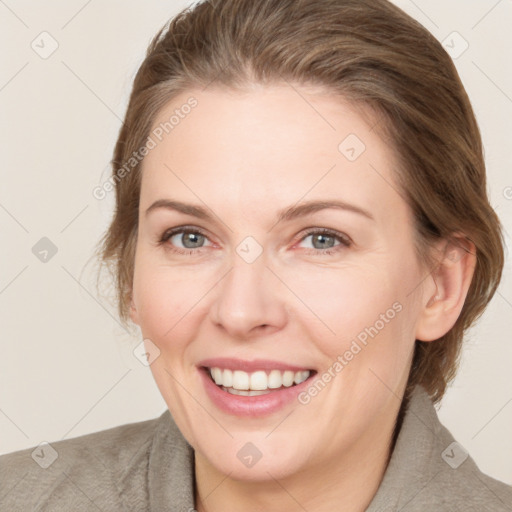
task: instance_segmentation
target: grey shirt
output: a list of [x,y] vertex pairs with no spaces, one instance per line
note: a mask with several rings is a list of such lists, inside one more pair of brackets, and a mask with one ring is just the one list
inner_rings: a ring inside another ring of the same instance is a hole
[[[159,418],[125,425],[36,448],[28,449],[0,456],[0,511],[53,511],[155,511],[192,512],[194,508],[194,452],[175,424],[167,410]],[[483,474],[446,428],[440,423],[435,408],[423,388],[417,387],[411,396],[391,458],[379,488],[366,512],[473,511],[500,512],[512,511],[512,488]],[[340,510],[339,506],[333,503],[333,510]]]

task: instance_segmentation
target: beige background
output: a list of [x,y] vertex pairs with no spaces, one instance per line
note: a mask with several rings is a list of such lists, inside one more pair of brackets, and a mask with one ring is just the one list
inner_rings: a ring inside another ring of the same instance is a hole
[[[1,0],[0,5],[0,43],[3,49],[0,70],[0,138],[2,145],[0,204],[1,261],[0,274],[1,355],[0,364],[0,454],[160,415],[166,407],[148,369],[131,352],[141,339],[128,337],[117,323],[115,309],[95,293],[92,249],[106,227],[112,211],[112,194],[100,201],[94,198],[91,191],[109,176],[108,164],[129,94],[131,82],[151,38],[166,20],[190,2],[168,1],[123,2],[119,0],[29,1]],[[420,21],[441,41],[446,40],[477,113],[485,145],[491,200],[506,227],[508,248],[512,231],[512,85],[511,50],[512,1],[508,0],[402,0],[395,2]],[[440,411],[441,419],[477,462],[483,471],[512,485],[512,305],[511,260],[507,253],[507,266],[501,287],[477,327],[468,336],[460,373],[444,399]],[[31,250],[45,236],[57,247],[57,253],[42,263]],[[48,57],[53,44],[59,47]]]

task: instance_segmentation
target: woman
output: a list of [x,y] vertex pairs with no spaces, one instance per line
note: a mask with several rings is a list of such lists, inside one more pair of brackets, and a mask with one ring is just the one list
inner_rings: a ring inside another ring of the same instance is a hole
[[[454,375],[464,332],[484,310],[499,284],[503,263],[503,247],[499,221],[488,202],[480,136],[471,106],[449,56],[425,29],[385,0],[257,0],[211,0],[181,13],[156,36],[136,77],[125,119],[114,151],[112,181],[116,189],[116,213],[101,245],[101,256],[116,277],[120,318],[140,326],[151,371],[169,409],[159,418],[55,443],[34,454],[30,449],[2,457],[3,508],[43,510],[332,510],[512,510],[512,489],[480,472],[469,456],[440,423],[434,409]],[[42,472],[35,457],[53,462]]]

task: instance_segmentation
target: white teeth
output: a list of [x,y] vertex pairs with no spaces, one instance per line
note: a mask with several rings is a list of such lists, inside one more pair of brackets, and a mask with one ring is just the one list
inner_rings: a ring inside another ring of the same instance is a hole
[[222,381],[224,386],[228,387],[232,387],[233,385],[233,372],[228,369],[224,369],[226,370],[222,370]]
[[234,394],[241,394],[249,396],[253,396],[259,394],[264,394],[265,390],[291,386],[303,382],[309,377],[311,372],[307,370],[295,372],[288,370],[283,372],[279,370],[271,370],[268,374],[262,370],[250,373],[239,370],[222,369],[217,367],[214,367],[209,370],[210,374],[217,385],[222,386]]
[[285,387],[289,387],[293,385],[295,376],[294,372],[290,371],[285,371],[283,374],[283,379],[282,377],[283,383],[283,384]]
[[251,390],[247,391],[243,390],[238,390],[233,388],[229,388],[223,387],[223,390],[226,391],[231,394],[247,396],[256,396],[270,393],[270,391],[268,390]]
[[267,389],[267,376],[265,371],[258,371],[250,374],[250,386],[249,386],[251,390],[263,390]]
[[268,378],[268,387],[271,389],[276,389],[282,386],[282,375],[281,371],[277,370],[272,370],[269,375]]
[[239,390],[248,390],[249,388],[250,381],[249,380],[249,374],[245,372],[237,370],[233,372],[233,380],[232,387]]
[[222,370],[219,368],[213,368],[212,367],[211,372],[212,377],[217,385],[218,385],[222,384],[223,380]]

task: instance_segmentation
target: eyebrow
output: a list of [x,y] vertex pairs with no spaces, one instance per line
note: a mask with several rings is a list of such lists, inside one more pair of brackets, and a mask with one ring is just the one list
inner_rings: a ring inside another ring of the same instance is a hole
[[[356,205],[339,200],[314,200],[294,205],[278,212],[278,222],[288,221],[314,213],[326,209],[335,209],[348,211],[359,214],[371,220],[375,220],[374,216],[368,211]],[[208,211],[208,209],[201,206],[168,199],[159,199],[152,204],[145,212],[146,217],[152,211],[159,209],[173,210],[205,220],[212,220],[212,216]]]

